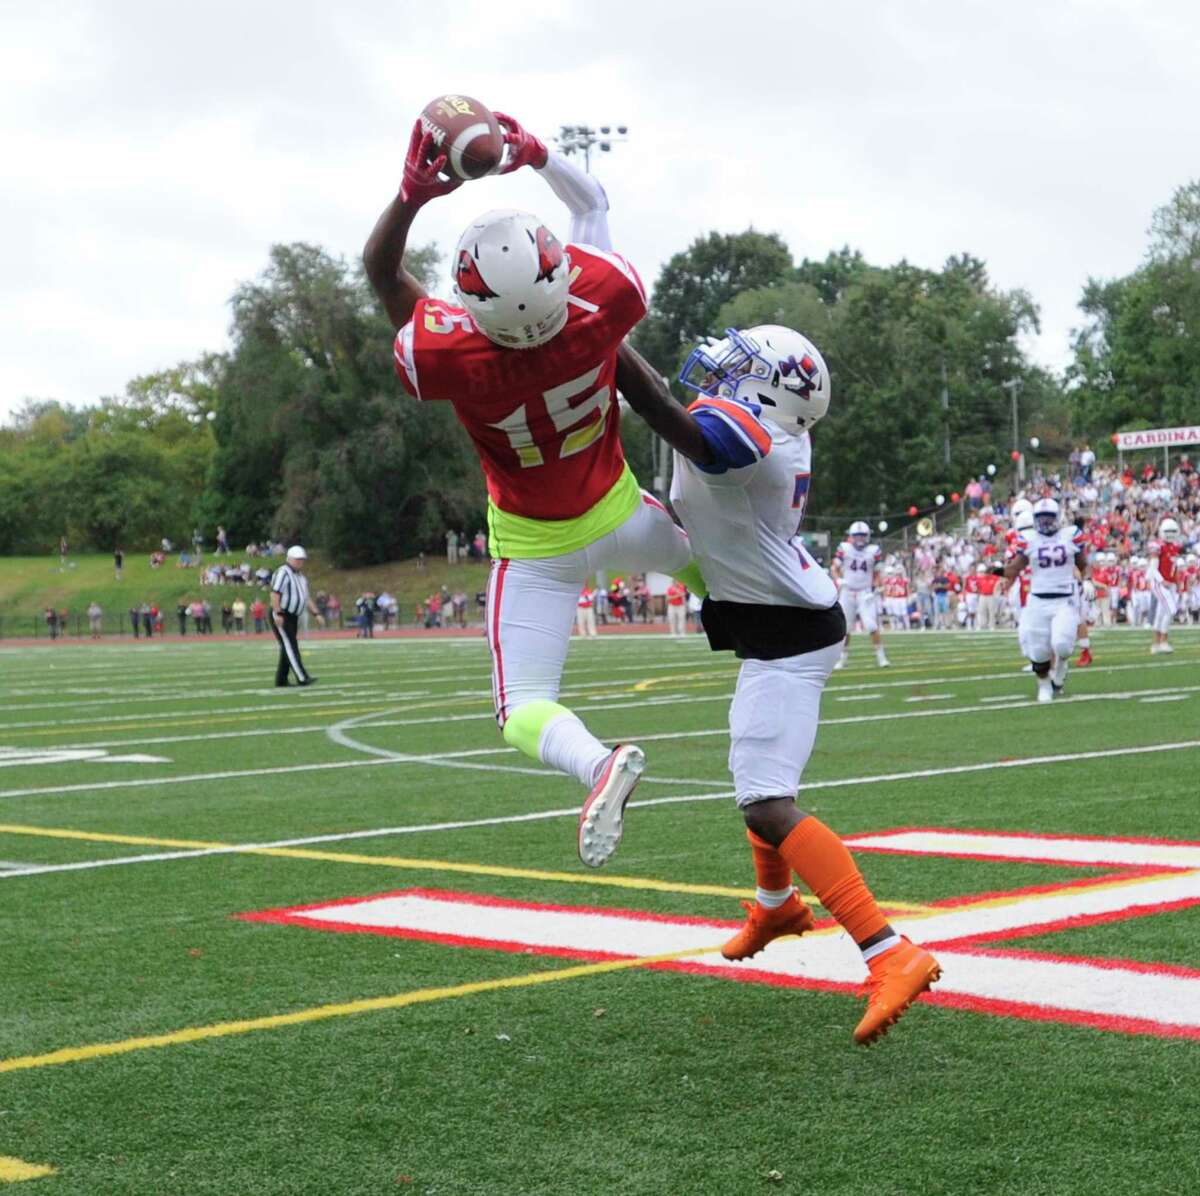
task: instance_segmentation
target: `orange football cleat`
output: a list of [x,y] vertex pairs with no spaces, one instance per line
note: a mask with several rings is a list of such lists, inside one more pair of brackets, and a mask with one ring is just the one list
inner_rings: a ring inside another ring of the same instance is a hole
[[1080,667],[1086,667],[1093,663],[1093,658],[1089,647],[1083,649],[1076,664]]
[[861,1045],[868,1045],[880,1039],[921,993],[927,990],[941,976],[941,968],[932,954],[903,937],[900,945],[869,961],[869,975],[864,987],[868,1001],[867,1011],[854,1031],[854,1041]]
[[754,902],[742,902],[743,907],[749,912],[744,927],[721,947],[721,953],[727,960],[740,960],[754,956],[775,939],[787,935],[800,935],[813,928],[815,920],[811,910],[793,893],[782,905],[771,910]]

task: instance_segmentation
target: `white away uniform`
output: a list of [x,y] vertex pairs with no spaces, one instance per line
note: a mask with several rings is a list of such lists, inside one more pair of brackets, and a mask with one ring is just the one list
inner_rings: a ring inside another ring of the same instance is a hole
[[840,567],[839,598],[846,618],[848,632],[853,633],[856,618],[861,620],[864,632],[874,633],[878,628],[877,598],[874,587],[874,579],[881,553],[879,545],[869,543],[860,549],[848,540],[837,547],[834,558]]
[[1073,526],[1066,526],[1046,536],[1034,528],[1020,534],[1014,544],[1014,549],[1027,557],[1031,574],[1030,594],[1020,617],[1019,637],[1022,653],[1034,663],[1048,662],[1053,655],[1064,661],[1073,654],[1080,615],[1075,586],[1075,556],[1085,546],[1085,537]]
[[702,398],[689,409],[702,427],[717,463],[703,468],[676,453],[671,502],[683,524],[710,593],[703,606],[704,627],[714,650],[733,649],[743,660],[730,713],[730,764],[739,807],[769,798],[794,796],[817,733],[821,691],[840,653],[845,626],[833,582],[796,536],[807,498],[812,446],[807,433],[791,436],[759,418],[759,407],[726,399]]

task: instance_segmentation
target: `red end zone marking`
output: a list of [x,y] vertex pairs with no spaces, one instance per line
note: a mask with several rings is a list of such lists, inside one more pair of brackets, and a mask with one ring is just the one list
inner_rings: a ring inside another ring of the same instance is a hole
[[[991,947],[984,945],[1189,908],[1200,904],[1200,871],[1159,866],[1141,866],[1108,876],[939,902],[934,914],[893,920],[897,928],[917,941],[935,944],[946,975],[926,1001],[935,1005],[1001,1016],[1079,1025],[1107,1031],[1200,1039],[1200,970],[1172,965]],[[243,919],[343,932],[377,934],[453,946],[597,961],[688,951],[687,957],[646,965],[651,969],[818,991],[855,992],[864,972],[858,953],[844,934],[828,934],[774,943],[749,966],[724,961],[715,949],[735,922],[616,909],[515,901],[482,895],[415,887],[386,894],[237,915]],[[1089,839],[1099,850],[1120,843],[1144,844],[1158,841]],[[966,832],[930,830],[918,833],[943,842]],[[969,832],[990,839],[1051,838]],[[1170,843],[1165,846],[1195,849],[1198,843]],[[1084,842],[1079,836],[1060,836],[1064,842]],[[1000,853],[999,859],[1025,859]]]

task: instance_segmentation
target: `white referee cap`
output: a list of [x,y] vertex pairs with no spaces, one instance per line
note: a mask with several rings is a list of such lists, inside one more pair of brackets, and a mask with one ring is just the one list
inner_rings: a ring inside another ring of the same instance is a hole
[[286,555],[287,559],[294,559],[307,560],[307,554],[304,548],[299,545],[294,545],[288,548]]

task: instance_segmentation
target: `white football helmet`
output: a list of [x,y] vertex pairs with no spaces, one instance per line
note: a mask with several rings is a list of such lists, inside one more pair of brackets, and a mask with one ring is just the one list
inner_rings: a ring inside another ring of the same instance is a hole
[[1015,512],[1013,525],[1015,530],[1019,532],[1030,531],[1034,526],[1034,519],[1032,509],[1032,505],[1028,509],[1024,509],[1019,512]]
[[728,327],[724,339],[709,339],[692,351],[680,372],[680,382],[685,386],[704,395],[735,399],[762,407],[761,416],[791,435],[810,428],[826,413],[832,393],[828,369],[818,349],[801,333],[779,325],[761,325],[742,331]]
[[452,266],[455,297],[484,335],[500,346],[511,348],[533,348],[546,343],[562,329],[567,320],[569,258],[560,242],[538,217],[521,211],[505,209],[484,213],[465,230],[457,245]]
[[1179,524],[1173,517],[1167,517],[1161,520],[1158,530],[1158,536],[1163,540],[1172,543],[1178,543],[1181,538],[1181,533]]
[[1057,531],[1059,524],[1059,505],[1054,499],[1044,498],[1034,504],[1032,511],[1034,524],[1039,532],[1044,535],[1050,535]]
[[870,528],[866,522],[859,520],[851,524],[848,530],[848,538],[853,545],[858,548],[864,548],[870,539]]

